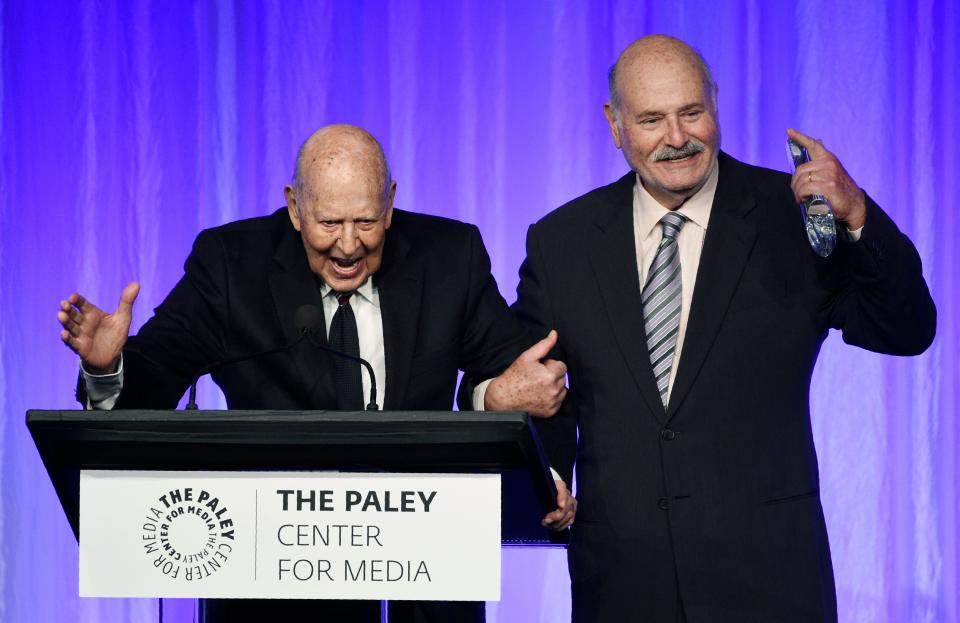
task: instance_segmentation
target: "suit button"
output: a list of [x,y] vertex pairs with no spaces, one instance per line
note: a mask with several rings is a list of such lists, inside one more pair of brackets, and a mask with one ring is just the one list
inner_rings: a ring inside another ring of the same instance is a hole
[[660,434],[661,438],[665,441],[671,441],[675,439],[679,434],[670,429],[663,429]]
[[662,497],[658,499],[657,503],[657,507],[661,510],[666,511],[669,509],[668,502],[667,498],[663,497]]

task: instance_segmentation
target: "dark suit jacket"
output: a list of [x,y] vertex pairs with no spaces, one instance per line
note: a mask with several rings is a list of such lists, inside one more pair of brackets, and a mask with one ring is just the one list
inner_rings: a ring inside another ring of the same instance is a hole
[[[185,275],[124,350],[125,384],[116,408],[174,408],[194,375],[205,365],[291,342],[296,338],[295,313],[302,304],[313,304],[323,314],[318,281],[309,268],[300,235],[291,225],[285,208],[269,216],[239,221],[201,232],[185,265]],[[452,408],[459,368],[477,379],[493,376],[509,364],[522,349],[521,333],[491,275],[489,260],[477,228],[453,220],[395,210],[391,228],[387,231],[382,267],[373,277],[379,290],[384,332],[387,395],[377,397],[384,410],[446,410]],[[304,343],[289,351],[227,366],[211,374],[232,409],[336,409],[332,356]]]
[[556,327],[560,338],[557,356],[569,365],[570,392],[558,416],[537,424],[554,465],[569,482],[576,458],[579,506],[569,554],[575,621],[674,621],[679,591],[689,621],[819,621],[836,619],[835,595],[827,537],[818,492],[818,470],[809,414],[810,377],[821,345],[830,328],[842,329],[844,341],[878,352],[903,355],[920,353],[932,342],[936,315],[914,247],[877,205],[868,199],[868,218],[859,243],[840,242],[831,258],[819,259],[808,246],[787,175],[746,165],[721,153],[719,181],[704,244],[683,347],[668,409],[662,407],[647,354],[632,224],[633,172],[560,208],[530,228],[515,310],[522,319],[543,331]]

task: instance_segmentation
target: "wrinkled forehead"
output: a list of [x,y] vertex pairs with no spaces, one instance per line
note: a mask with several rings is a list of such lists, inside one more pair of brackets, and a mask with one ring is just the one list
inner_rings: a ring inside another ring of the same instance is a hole
[[386,198],[375,176],[365,175],[355,170],[336,171],[327,169],[315,171],[311,177],[305,184],[299,204],[304,215],[312,217],[316,220],[365,220],[378,219],[385,214],[387,206]]
[[702,73],[697,66],[684,63],[659,63],[634,64],[626,66],[618,78],[620,99],[623,106],[632,113],[651,112],[665,112],[701,103],[712,108],[712,98]]
[[335,150],[329,150],[314,154],[308,154],[303,165],[303,193],[316,198],[331,197],[360,196],[366,195],[375,196],[382,199],[385,193],[386,174],[379,159],[367,156]]

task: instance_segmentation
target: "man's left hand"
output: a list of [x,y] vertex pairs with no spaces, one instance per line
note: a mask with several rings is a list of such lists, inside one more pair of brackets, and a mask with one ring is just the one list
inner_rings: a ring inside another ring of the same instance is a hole
[[798,203],[805,197],[812,195],[823,195],[832,207],[835,218],[843,223],[852,231],[864,226],[866,219],[866,207],[864,193],[850,177],[834,154],[827,150],[819,139],[814,139],[793,129],[787,129],[788,136],[806,149],[810,157],[810,162],[798,166],[791,181],[791,188]]
[[574,521],[577,508],[577,500],[572,496],[563,480],[556,480],[557,493],[557,509],[546,515],[542,521],[542,525],[557,531],[563,530],[569,527]]

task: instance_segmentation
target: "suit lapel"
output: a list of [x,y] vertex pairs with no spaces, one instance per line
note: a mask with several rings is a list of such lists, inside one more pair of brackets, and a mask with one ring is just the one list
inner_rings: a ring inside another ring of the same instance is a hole
[[755,198],[743,189],[751,186],[741,180],[737,162],[721,153],[719,178],[701,256],[681,354],[668,408],[668,420],[674,416],[693,383],[718,333],[728,306],[754,245],[757,234],[755,224],[746,217],[755,205]]
[[385,243],[383,265],[374,278],[379,294],[384,337],[386,384],[386,394],[382,399],[383,409],[394,410],[405,404],[406,394],[417,335],[421,305],[423,277],[423,266],[416,260],[410,257],[411,243],[400,231],[388,231]]
[[[278,318],[283,328],[284,338],[288,343],[294,341],[300,334],[295,322],[297,310],[303,305],[314,305],[319,311],[321,324],[314,339],[326,345],[326,334],[323,316],[323,307],[316,277],[309,268],[302,241],[298,233],[291,226],[286,229],[274,255],[274,266],[269,277],[269,282]],[[302,398],[312,407],[334,404],[335,391],[330,357],[318,349],[302,343],[291,354],[297,372],[292,378],[305,379],[305,393]]]
[[647,352],[639,275],[637,268],[633,221],[633,189],[635,174],[631,172],[609,187],[611,195],[599,211],[589,238],[589,253],[601,294],[604,309],[620,350],[644,400],[650,411],[659,422],[666,418]]

